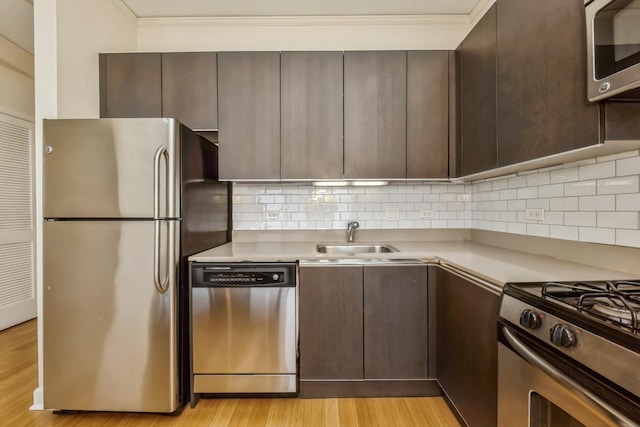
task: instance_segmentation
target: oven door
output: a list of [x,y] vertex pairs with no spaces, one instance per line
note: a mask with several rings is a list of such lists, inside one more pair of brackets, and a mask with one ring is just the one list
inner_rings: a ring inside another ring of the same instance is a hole
[[633,92],[621,97],[630,100],[636,100],[640,98],[640,91],[633,89],[640,88],[640,0],[594,0],[586,5],[586,18],[588,69],[588,97],[590,101],[597,101],[613,95],[621,94],[628,91]]
[[[563,427],[638,426],[636,413],[628,415],[628,408],[618,408],[602,398],[607,395],[606,388],[595,377],[591,378],[592,389],[585,388],[585,372],[580,372],[566,360],[562,360],[533,340],[525,337],[506,325],[499,323],[498,366],[498,427]],[[555,356],[559,360],[552,360]],[[593,392],[600,389],[600,393]]]

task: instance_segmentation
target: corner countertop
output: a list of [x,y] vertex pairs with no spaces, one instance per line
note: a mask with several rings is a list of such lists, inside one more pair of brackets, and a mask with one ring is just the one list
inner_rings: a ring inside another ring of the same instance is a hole
[[[501,287],[506,283],[513,282],[600,280],[637,279],[636,275],[610,269],[602,268],[542,255],[537,255],[464,240],[456,240],[394,241],[386,238],[383,242],[396,248],[399,252],[380,254],[359,254],[355,257],[346,255],[342,258],[373,259],[416,259],[436,263],[447,264]],[[299,242],[292,241],[270,242],[257,242],[239,241],[225,244],[189,257],[190,262],[214,262],[218,263],[243,262],[293,262],[301,260],[331,260],[337,257],[317,253],[316,244],[344,244],[344,241],[321,241]]]

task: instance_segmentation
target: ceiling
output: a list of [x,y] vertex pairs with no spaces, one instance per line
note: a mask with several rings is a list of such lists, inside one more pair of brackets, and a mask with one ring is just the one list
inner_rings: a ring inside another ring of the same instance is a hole
[[369,15],[468,15],[481,0],[320,0],[200,0],[121,0],[137,17],[213,17],[236,16],[244,17],[251,16],[338,16]]

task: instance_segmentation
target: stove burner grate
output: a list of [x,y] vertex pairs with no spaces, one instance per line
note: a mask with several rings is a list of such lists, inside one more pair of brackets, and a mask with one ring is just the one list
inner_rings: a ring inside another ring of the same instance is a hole
[[640,301],[640,282],[628,281],[607,281],[605,282],[578,282],[566,283],[550,282],[543,285],[542,292],[543,298],[551,298],[567,304],[580,311],[620,326],[631,329],[635,333],[639,333]]

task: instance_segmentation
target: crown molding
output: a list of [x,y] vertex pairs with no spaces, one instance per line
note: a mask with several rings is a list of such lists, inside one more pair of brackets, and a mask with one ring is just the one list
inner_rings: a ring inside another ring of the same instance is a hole
[[474,25],[480,20],[496,1],[497,0],[480,0],[476,5],[471,11],[468,16],[469,19],[468,22]]
[[165,27],[197,27],[254,26],[258,27],[263,26],[396,26],[401,25],[422,26],[445,25],[467,25],[471,22],[470,15],[386,15],[382,16],[374,15],[363,15],[361,16],[289,16],[267,17],[172,17],[150,18],[138,18],[138,27],[150,28]]
[[122,0],[110,0],[113,5],[123,14],[125,18],[135,25],[137,26],[140,20],[126,4],[124,4]]

